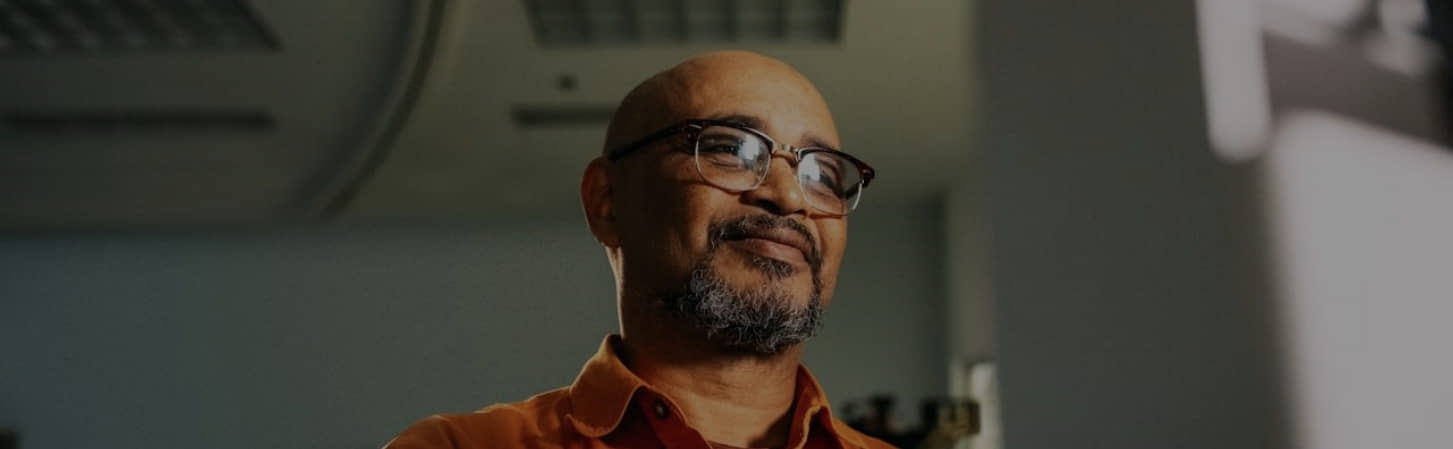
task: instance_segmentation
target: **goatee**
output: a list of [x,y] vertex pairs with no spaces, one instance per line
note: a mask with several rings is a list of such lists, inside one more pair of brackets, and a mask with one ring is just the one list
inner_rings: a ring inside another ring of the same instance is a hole
[[798,232],[807,233],[800,225],[788,219],[771,216],[753,216],[713,225],[711,229],[708,254],[697,263],[683,289],[663,297],[662,303],[668,313],[686,321],[693,327],[703,332],[706,339],[729,351],[758,355],[771,355],[810,339],[820,327],[823,311],[818,261],[815,249],[809,259],[812,288],[806,306],[794,307],[794,295],[779,282],[795,273],[796,268],[784,262],[751,255],[752,267],[763,273],[771,281],[743,289],[733,288],[712,266],[721,243],[729,236],[756,227],[788,227]]

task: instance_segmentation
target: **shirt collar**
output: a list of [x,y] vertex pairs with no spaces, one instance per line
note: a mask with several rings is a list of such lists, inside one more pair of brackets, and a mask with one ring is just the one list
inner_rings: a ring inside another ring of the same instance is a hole
[[794,422],[790,431],[789,440],[795,443],[792,447],[802,447],[806,439],[795,441],[799,436],[805,437],[805,433],[799,430],[799,422],[805,428],[810,428],[811,420],[816,420],[820,427],[832,434],[835,438],[852,446],[860,449],[868,447],[857,433],[840,421],[833,419],[830,404],[822,388],[816,379],[806,367],[799,364],[798,370],[797,391],[798,395],[794,412]]
[[[576,431],[589,438],[598,438],[613,432],[620,424],[638,390],[651,387],[627,368],[619,357],[616,347],[622,338],[616,334],[611,334],[604,339],[595,355],[588,360],[569,389],[572,412],[567,418]],[[867,447],[857,434],[840,422],[831,418],[831,408],[819,383],[806,367],[798,365],[797,398],[789,438],[789,447],[800,447],[813,420],[838,439],[857,448]]]
[[571,415],[567,418],[581,435],[596,439],[611,432],[620,424],[636,391],[648,385],[628,369],[620,359],[615,347],[620,341],[620,335],[612,334],[606,337],[595,355],[588,360],[570,388]]

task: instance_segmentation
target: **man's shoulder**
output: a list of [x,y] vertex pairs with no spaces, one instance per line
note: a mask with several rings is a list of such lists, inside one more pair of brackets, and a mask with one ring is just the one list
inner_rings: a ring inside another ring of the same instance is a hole
[[557,445],[562,436],[561,427],[562,419],[568,408],[568,387],[542,393],[523,401],[497,404],[469,413],[438,414],[427,417],[412,424],[386,445],[385,449],[415,449],[529,447],[547,447]]

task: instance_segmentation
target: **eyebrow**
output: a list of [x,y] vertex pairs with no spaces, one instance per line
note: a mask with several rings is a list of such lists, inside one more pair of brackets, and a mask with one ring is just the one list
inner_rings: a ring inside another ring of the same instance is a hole
[[[716,116],[708,117],[708,119],[728,122],[747,127],[759,130],[764,127],[764,120],[758,117],[746,114],[724,114]],[[834,146],[827,143],[827,141],[808,132],[802,140],[807,143],[807,147],[818,147],[835,151],[841,151]]]

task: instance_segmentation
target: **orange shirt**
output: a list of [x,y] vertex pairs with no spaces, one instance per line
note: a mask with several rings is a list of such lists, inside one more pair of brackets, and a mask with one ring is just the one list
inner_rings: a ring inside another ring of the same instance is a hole
[[[386,445],[385,449],[496,449],[519,448],[542,449],[713,449],[713,443],[708,442],[684,420],[674,403],[631,372],[618,358],[615,348],[619,341],[618,334],[607,337],[571,386],[543,393],[522,402],[494,405],[473,413],[435,415],[413,424]],[[795,406],[786,449],[894,449],[891,445],[860,433],[834,418],[820,386],[805,367],[799,367]]]

